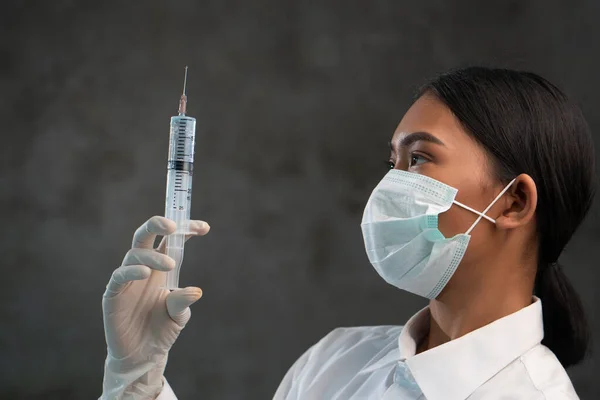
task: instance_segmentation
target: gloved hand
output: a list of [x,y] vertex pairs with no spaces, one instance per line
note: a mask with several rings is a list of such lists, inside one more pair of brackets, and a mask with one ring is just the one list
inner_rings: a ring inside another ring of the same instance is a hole
[[[195,287],[189,287],[172,291],[162,288],[166,283],[166,272],[175,267],[175,261],[164,254],[166,241],[164,237],[157,249],[152,249],[157,235],[168,235],[174,232],[176,228],[175,222],[164,217],[154,216],[137,229],[134,235],[132,247],[125,256],[122,265],[113,272],[104,294],[102,303],[104,324],[108,355],[106,359],[101,400],[116,399],[155,399],[162,389],[162,378],[170,349],[191,316],[190,305],[202,297],[202,289]],[[203,221],[191,221],[189,229],[194,234],[186,235],[186,242],[192,235],[205,235],[211,227]]]

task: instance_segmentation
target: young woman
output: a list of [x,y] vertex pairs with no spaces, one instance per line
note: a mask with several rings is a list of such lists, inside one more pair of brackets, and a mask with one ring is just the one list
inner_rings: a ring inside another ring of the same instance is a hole
[[[381,277],[394,286],[430,299],[429,305],[415,314],[404,326],[376,326],[335,329],[308,350],[290,368],[276,392],[275,399],[415,399],[441,400],[484,399],[578,399],[565,369],[583,360],[588,344],[588,330],[580,299],[566,278],[558,258],[590,208],[596,188],[594,144],[582,112],[554,85],[535,74],[501,69],[469,68],[443,74],[423,87],[391,138],[390,170],[374,190],[366,205],[361,226],[368,258]],[[163,253],[164,242],[154,251],[154,237],[174,232],[174,223],[162,217],[152,217],[135,232],[132,248],[112,276],[103,298],[104,322],[108,347],[102,399],[131,398],[177,399],[163,377],[168,352],[190,317],[189,305],[201,297],[201,289],[192,287],[171,292],[159,288],[174,262]],[[198,236],[208,233],[209,225],[198,220],[193,227]]]

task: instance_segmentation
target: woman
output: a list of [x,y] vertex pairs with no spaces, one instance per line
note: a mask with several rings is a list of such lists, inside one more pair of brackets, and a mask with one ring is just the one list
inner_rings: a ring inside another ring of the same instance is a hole
[[[374,190],[366,205],[361,226],[368,258],[381,277],[394,286],[430,299],[430,303],[401,326],[337,328],[305,352],[287,372],[275,395],[275,399],[417,399],[440,400],[481,399],[578,399],[564,368],[581,362],[588,346],[588,332],[580,299],[566,278],[558,258],[590,208],[595,191],[594,144],[582,113],[558,88],[536,74],[499,69],[471,68],[444,73],[422,88],[391,139],[390,170]],[[163,377],[168,351],[191,316],[189,306],[201,297],[200,288],[185,288],[171,293],[159,287],[173,261],[163,254],[164,239],[157,251],[152,248],[155,236],[173,233],[174,222],[154,216],[135,232],[133,247],[113,274],[103,298],[104,322],[109,354],[105,366],[103,398],[176,398]],[[209,226],[198,220],[193,227],[197,235],[207,234]]]

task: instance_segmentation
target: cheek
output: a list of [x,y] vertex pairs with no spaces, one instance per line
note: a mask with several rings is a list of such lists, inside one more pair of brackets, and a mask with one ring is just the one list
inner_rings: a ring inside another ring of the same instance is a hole
[[[438,227],[441,233],[447,238],[451,238],[456,235],[466,233],[479,216],[467,210],[461,208],[458,206],[454,205],[447,211],[438,215]],[[470,242],[472,243],[482,237],[487,237],[491,222],[481,218],[475,227],[471,230],[470,235],[471,237]]]
[[445,212],[438,215],[438,228],[445,238],[451,238],[457,234],[464,233],[468,227],[465,228],[466,223],[464,216],[460,211],[455,209],[456,206],[452,206],[449,210]]
[[[455,235],[465,233],[477,219],[479,216],[466,210],[462,209],[459,206],[453,205],[450,210],[438,216],[438,227],[441,233],[447,238],[451,238]],[[482,218],[470,232],[470,238],[468,247],[461,263],[462,265],[466,259],[467,264],[471,262],[467,260],[477,259],[488,252],[493,227],[492,223]]]

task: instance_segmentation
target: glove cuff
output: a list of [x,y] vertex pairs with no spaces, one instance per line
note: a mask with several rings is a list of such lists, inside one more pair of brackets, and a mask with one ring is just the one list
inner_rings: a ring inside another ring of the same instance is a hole
[[108,353],[105,363],[103,385],[103,393],[100,400],[111,399],[121,400],[122,399],[155,399],[161,392],[163,385],[162,379],[168,358],[168,353],[163,355],[154,355],[144,360],[139,360],[134,364],[125,359],[115,359]]

